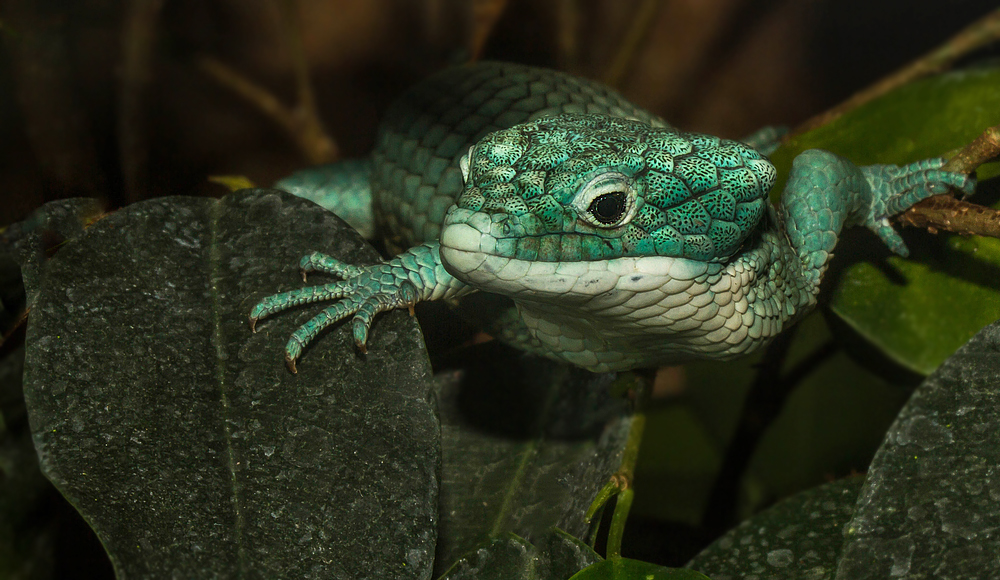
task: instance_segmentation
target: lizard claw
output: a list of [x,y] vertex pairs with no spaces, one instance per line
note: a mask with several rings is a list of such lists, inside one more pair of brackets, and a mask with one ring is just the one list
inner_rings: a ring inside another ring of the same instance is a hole
[[392,309],[406,307],[412,315],[414,305],[424,297],[415,285],[422,280],[418,277],[411,277],[412,271],[397,257],[385,263],[366,266],[353,266],[319,253],[312,253],[301,259],[300,267],[304,277],[307,272],[319,271],[341,277],[340,281],[318,286],[307,287],[266,297],[250,311],[250,325],[254,332],[257,320],[294,306],[332,299],[339,299],[293,332],[285,348],[287,366],[292,373],[296,373],[296,363],[306,346],[323,330],[348,317],[353,317],[353,338],[361,353],[367,352],[367,343],[369,331],[377,314]]
[[877,234],[892,251],[904,257],[908,255],[908,251],[902,239],[889,223],[888,218],[907,210],[917,203],[932,196],[946,193],[953,188],[967,195],[975,190],[976,178],[966,174],[942,170],[945,160],[939,157],[916,162],[905,166],[883,165],[873,165],[860,168],[869,184],[872,194],[870,211],[865,222],[866,226]]

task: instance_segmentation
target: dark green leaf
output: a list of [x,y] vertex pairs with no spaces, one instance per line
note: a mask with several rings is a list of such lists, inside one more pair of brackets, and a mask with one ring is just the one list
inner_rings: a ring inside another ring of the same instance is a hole
[[539,543],[534,545],[511,533],[503,534],[458,560],[440,580],[565,580],[578,571],[600,560],[600,556],[584,543],[560,530],[551,530],[544,534],[539,534]]
[[846,528],[845,541],[836,578],[854,580],[895,577],[949,579],[1000,578],[1000,540],[995,531],[1000,528],[1000,415],[997,404],[1000,386],[1000,321],[987,327],[949,359],[919,387],[896,420],[873,461],[852,519]]
[[614,375],[598,375],[492,344],[480,349],[463,378],[456,375],[442,382],[438,396],[442,430],[442,475],[440,532],[438,542],[438,568],[450,566],[455,559],[494,537],[510,532],[533,542],[554,526],[582,538],[590,527],[582,518],[597,492],[618,468],[630,424],[625,401],[610,397],[608,391]]
[[[832,310],[868,340],[904,366],[926,375],[985,325],[1000,317],[1000,240],[989,238],[928,240],[929,234],[913,232],[906,235],[912,250],[910,260],[890,257],[886,266],[882,244],[869,235],[860,241],[867,245],[837,284],[829,302]],[[945,154],[963,146],[989,127],[1000,123],[1000,68],[954,72],[912,83],[862,107],[829,124],[794,139],[782,146],[772,157],[782,176],[787,176],[793,157],[807,148],[823,148],[862,164],[883,163],[900,164]],[[978,170],[980,181],[997,174],[1000,164],[991,164]],[[775,199],[784,186],[780,183],[772,190]],[[880,257],[872,264],[872,255]]]
[[[761,439],[743,481],[739,513],[746,517],[781,498],[825,482],[829,477],[865,470],[886,432],[911,391],[867,371],[841,350],[820,361],[814,362],[785,403],[780,414]],[[633,513],[697,526],[702,518],[726,442],[731,440],[747,392],[759,369],[759,354],[728,363],[698,362],[685,365],[682,377],[688,388],[683,397],[655,403],[647,414],[647,424],[637,469]],[[783,374],[808,361],[832,339],[821,313],[814,313],[797,325]]]
[[0,246],[0,333],[5,337],[0,343],[0,577],[22,580],[48,580],[54,574],[55,522],[47,505],[55,492],[40,471],[31,436],[22,391],[24,348],[11,346],[17,343],[14,329],[25,307],[25,297],[19,267],[9,252],[13,238],[7,234]]
[[[83,235],[85,227],[100,216],[102,211],[97,200],[86,198],[77,198],[51,202],[31,214],[26,220],[12,225],[3,232],[0,241],[8,254],[20,264],[20,272],[24,288],[31,293],[27,300],[33,303],[41,286],[39,282],[47,257],[56,252],[61,245]],[[10,307],[5,300],[4,309]]]
[[571,580],[709,580],[706,576],[693,570],[685,569],[669,568],[645,562],[623,558],[616,558],[597,563],[572,576]]
[[282,348],[292,330],[319,310],[313,306],[275,316],[251,335],[245,319],[253,303],[267,294],[298,287],[297,260],[309,250],[322,250],[351,262],[369,262],[378,258],[344,224],[317,206],[279,191],[242,191],[222,199],[166,198],[140,203],[103,218],[43,264],[24,264],[40,273],[28,282],[32,308],[27,340],[25,394],[43,470],[97,531],[121,577],[136,578],[427,578],[432,566],[437,504],[438,425],[429,401],[431,382],[419,332],[404,312],[383,316],[371,337],[368,356],[357,354],[348,325],[335,328],[306,352],[296,376],[284,369]]
[[743,522],[714,542],[685,566],[704,573],[715,580],[734,580],[744,578],[780,578],[784,580],[823,580],[832,578],[843,540],[842,528],[850,520],[864,477],[854,477],[817,487],[795,495]]
[[21,390],[21,378],[23,367],[23,349],[18,349],[0,360],[0,577],[24,580],[45,580],[53,577],[54,543],[54,522],[38,515],[46,513],[42,506],[52,492],[51,486],[41,474],[28,426]]

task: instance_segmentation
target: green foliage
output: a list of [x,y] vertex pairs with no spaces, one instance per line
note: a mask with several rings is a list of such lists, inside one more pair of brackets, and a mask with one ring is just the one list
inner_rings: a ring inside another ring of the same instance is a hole
[[[625,403],[608,395],[613,378],[506,351],[489,353],[463,373],[433,378],[418,326],[402,311],[382,316],[366,356],[358,354],[348,328],[337,328],[308,351],[295,376],[281,364],[281,346],[293,329],[315,313],[307,309],[265,321],[253,335],[246,325],[247,308],[256,296],[300,284],[294,266],[309,249],[320,248],[354,263],[375,261],[375,253],[335,217],[310,203],[278,191],[244,191],[222,199],[170,198],[140,203],[108,216],[83,232],[68,217],[81,209],[75,202],[58,202],[41,209],[34,223],[13,234],[15,251],[25,267],[31,313],[24,390],[42,470],[96,531],[120,576],[157,578],[166,570],[183,577],[230,576],[423,578],[441,572],[483,543],[517,534],[552,556],[551,566],[562,579],[596,560],[596,553],[551,530],[554,525],[585,537],[590,527],[582,518],[594,495],[617,469],[630,421]],[[70,238],[49,261],[38,249],[56,231]]]
[[709,580],[706,576],[692,570],[669,568],[636,560],[624,558],[616,558],[600,562],[589,567],[572,576],[571,580]]
[[[907,236],[912,251],[909,260],[890,255],[869,236],[850,245],[842,243],[836,253],[851,257],[851,265],[839,275],[829,300],[831,310],[876,347],[902,365],[924,375],[933,371],[942,361],[987,324],[1000,317],[1000,240],[984,238],[963,241],[953,236],[931,239],[925,233]],[[795,156],[806,148],[824,148],[860,164],[890,163],[901,164],[936,156],[947,156],[974,139],[986,128],[1000,123],[1000,69],[986,68],[954,72],[915,82],[867,104],[820,128],[788,141],[771,156],[779,172],[779,182],[771,193],[776,202]],[[981,182],[999,174],[1000,164],[986,165],[977,172]]]
[[[581,517],[594,494],[617,468],[629,422],[623,403],[608,396],[613,380],[550,363],[489,348],[472,369],[433,379],[417,326],[398,311],[380,318],[365,357],[356,353],[348,329],[339,326],[309,349],[294,377],[280,365],[281,347],[293,329],[317,312],[311,307],[263,321],[256,336],[245,327],[246,311],[259,296],[300,286],[293,269],[301,254],[318,249],[357,263],[376,259],[354,234],[317,207],[275,192],[257,190],[217,200],[174,198],[137,204],[82,230],[94,207],[77,201],[51,204],[7,236],[22,266],[32,317],[28,333],[24,392],[42,470],[96,530],[121,577],[159,577],[166,571],[185,577],[363,577],[475,579],[684,579],[779,574],[786,578],[911,576],[960,578],[998,574],[992,530],[999,525],[993,467],[1000,462],[995,376],[1000,375],[1000,326],[990,326],[950,359],[951,352],[1000,314],[1000,249],[995,240],[908,236],[913,260],[871,254],[872,238],[859,239],[865,257],[833,275],[831,309],[848,324],[830,334],[819,315],[805,320],[783,368],[788,373],[835,336],[858,343],[853,331],[909,370],[934,374],[917,390],[884,439],[864,483],[858,478],[812,489],[763,511],[715,542],[682,571],[620,558],[604,561],[583,541],[593,530]],[[743,494],[748,509],[852,467],[865,468],[872,448],[907,393],[840,353],[814,365],[751,463]],[[820,145],[860,162],[903,162],[955,149],[1000,119],[1000,71],[956,73],[913,84],[786,145],[774,158],[786,170],[795,151]],[[684,401],[651,410],[636,489],[636,512],[696,523],[747,386],[755,377],[754,361],[689,366]],[[28,451],[27,427],[5,397],[2,402],[0,518],[0,570],[46,578],[50,571],[37,564],[50,554],[48,529],[20,527],[42,490]],[[0,368],[0,388],[15,374],[9,355]],[[68,241],[48,260],[52,231]]]

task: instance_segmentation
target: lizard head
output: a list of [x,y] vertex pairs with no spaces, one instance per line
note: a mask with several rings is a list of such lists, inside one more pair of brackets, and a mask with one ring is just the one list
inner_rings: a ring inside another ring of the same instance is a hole
[[479,260],[521,260],[533,262],[574,262],[650,256],[676,257],[706,262],[723,262],[732,256],[760,222],[775,175],[773,165],[757,151],[740,143],[706,135],[682,133],[631,120],[601,115],[565,115],[533,121],[486,135],[461,160],[465,189],[447,215],[442,234],[442,256],[458,278]]

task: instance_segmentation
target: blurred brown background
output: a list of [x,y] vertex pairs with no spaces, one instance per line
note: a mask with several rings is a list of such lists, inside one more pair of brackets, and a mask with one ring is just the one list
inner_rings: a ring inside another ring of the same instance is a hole
[[290,107],[295,101],[294,48],[299,40],[314,86],[319,116],[345,156],[364,155],[372,144],[379,115],[405,86],[444,66],[478,56],[553,67],[609,82],[631,99],[686,129],[738,137],[766,124],[794,124],[830,106],[938,44],[997,5],[996,1],[810,0],[2,0],[0,12],[0,225],[18,220],[49,199],[81,195],[101,197],[111,209],[142,198],[174,194],[223,195],[225,189],[206,180],[210,174],[241,174],[262,185],[310,163],[286,130],[199,66],[206,58],[222,64],[269,91]]

